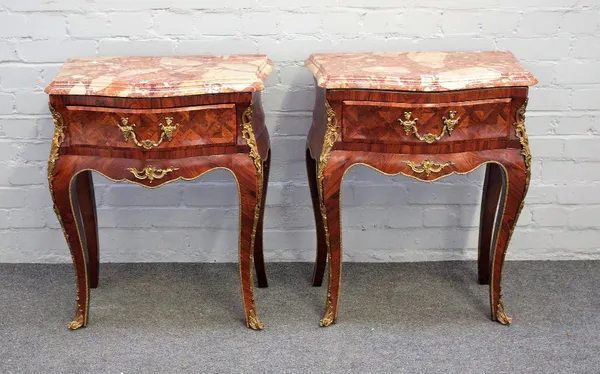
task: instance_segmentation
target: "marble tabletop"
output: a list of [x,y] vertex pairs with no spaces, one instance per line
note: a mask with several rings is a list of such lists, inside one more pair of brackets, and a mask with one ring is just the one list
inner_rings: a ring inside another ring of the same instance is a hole
[[104,57],[68,59],[54,80],[46,89],[46,93],[54,95],[92,95],[118,97],[165,97],[230,92],[253,92],[262,90],[264,86],[263,81],[272,70],[272,61],[265,55],[232,55],[228,56],[189,56],[157,57]]
[[314,54],[304,63],[315,77],[319,87],[330,89],[367,89],[413,91],[442,91],[481,88],[517,86],[530,86],[536,84],[537,80],[521,66],[512,53],[496,51],[477,51],[473,52],[419,52],[397,53],[340,53]]

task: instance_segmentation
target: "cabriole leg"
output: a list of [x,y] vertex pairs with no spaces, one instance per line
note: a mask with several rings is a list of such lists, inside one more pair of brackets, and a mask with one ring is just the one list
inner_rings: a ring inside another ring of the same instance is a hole
[[501,286],[502,274],[505,256],[508,245],[523,206],[525,195],[527,191],[530,174],[529,168],[526,167],[522,157],[518,153],[517,161],[513,163],[504,162],[504,198],[500,205],[501,211],[499,221],[499,228],[492,259],[492,265],[490,281],[490,295],[492,319],[502,324],[510,324],[512,320],[505,312],[502,297]]
[[234,162],[234,166],[233,170],[239,187],[241,203],[240,206],[240,229],[239,238],[240,242],[239,257],[239,267],[242,292],[242,296],[245,312],[246,326],[252,329],[259,330],[263,330],[263,325],[260,321],[258,315],[255,302],[252,276],[253,266],[253,258],[256,236],[261,209],[262,199],[262,166],[259,171],[255,166],[251,158],[240,155]]
[[479,234],[478,257],[478,280],[480,284],[489,284],[490,269],[491,263],[490,256],[492,249],[492,243],[495,231],[495,220],[502,187],[502,170],[500,166],[494,163],[486,164],[486,170],[483,188],[481,210]]
[[91,288],[97,288],[99,280],[99,255],[98,228],[96,206],[92,175],[91,171],[86,170],[80,173],[76,179],[76,187],[81,216],[83,227],[84,239],[84,243],[87,249],[89,283]]
[[328,252],[328,286],[325,310],[324,315],[320,322],[320,326],[328,326],[337,322],[337,316],[339,296],[341,285],[342,248],[341,237],[341,221],[340,217],[341,201],[341,187],[345,171],[352,165],[342,157],[338,158],[331,157],[325,169],[322,181],[322,192],[320,195],[320,207],[325,233],[325,239]]
[[317,179],[316,161],[311,157],[309,149],[306,153],[306,162],[308,181],[312,202],[314,212],[317,240],[317,249],[315,262],[313,272],[313,277],[312,282],[313,286],[321,286],[323,279],[326,265],[327,255],[327,248],[322,216],[320,207],[319,190]]
[[76,283],[76,310],[74,320],[67,325],[71,329],[77,329],[82,327],[86,327],[88,319],[89,301],[89,283],[83,242],[78,225],[76,215],[79,209],[78,202],[77,191],[74,180],[75,172],[68,167],[63,168],[62,159],[58,159],[53,169],[49,179],[49,184],[51,193],[54,203],[54,209],[63,229],[67,243],[69,247],[74,267]]
[[263,244],[263,225],[266,200],[270,165],[271,159],[269,150],[267,159],[263,161],[262,190],[262,203],[260,209],[256,234],[254,253],[254,262],[257,278],[258,287],[263,288],[268,287],[268,282],[266,273],[266,269],[264,261]]

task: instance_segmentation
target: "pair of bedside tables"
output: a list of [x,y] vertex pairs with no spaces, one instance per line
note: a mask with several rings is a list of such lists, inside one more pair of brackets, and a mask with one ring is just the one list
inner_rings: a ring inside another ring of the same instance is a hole
[[[520,212],[529,183],[531,158],[524,122],[528,88],[537,81],[519,65],[510,52],[413,52],[399,53],[315,54],[306,63],[318,85],[312,126],[308,134],[306,160],[317,230],[317,253],[312,284],[319,286],[329,264],[326,309],[320,325],[327,326],[336,322],[341,278],[341,183],[346,172],[354,165],[365,165],[388,175],[400,174],[429,183],[454,173],[465,174],[485,164],[478,261],[479,283],[490,284],[491,319],[507,325],[511,321],[504,311],[500,286],[505,252]],[[47,90],[55,129],[48,165],[48,181],[56,213],[65,234],[75,268],[77,291],[75,317],[68,328],[84,328],[88,323],[90,289],[98,286],[99,270],[98,228],[91,172],[96,171],[107,178],[153,188],[178,180],[195,180],[214,168],[229,170],[238,184],[240,207],[239,244],[239,269],[247,328],[262,329],[254,300],[253,271],[255,267],[258,287],[267,287],[263,253],[262,227],[271,155],[260,95],[265,77],[272,71],[272,62],[265,55],[237,55],[231,56],[131,57],[68,60]]]

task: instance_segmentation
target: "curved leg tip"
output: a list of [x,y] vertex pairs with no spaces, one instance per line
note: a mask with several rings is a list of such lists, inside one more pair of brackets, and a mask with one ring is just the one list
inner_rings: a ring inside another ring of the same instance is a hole
[[322,284],[324,274],[319,272],[315,265],[315,269],[313,271],[312,282],[312,286],[315,287],[320,287]]
[[256,282],[258,287],[260,288],[264,288],[268,287],[268,279],[266,274],[266,270],[264,264],[264,262],[261,256],[261,260],[256,260],[257,257],[255,255],[254,260],[256,273]]
[[249,313],[246,318],[246,324],[248,328],[255,330],[263,330],[264,328],[264,324],[260,321],[256,312],[253,308]]
[[264,325],[262,322],[258,321],[252,321],[254,322],[249,322],[247,325],[247,327],[253,330],[262,330],[264,329]]
[[320,327],[325,327],[329,326],[336,323],[335,322],[332,318],[331,318],[325,317],[319,321],[321,322],[319,323]]
[[82,314],[78,313],[74,320],[70,322],[67,326],[70,330],[75,330],[86,326],[84,324],[84,319]]
[[500,316],[500,314],[497,318],[497,322],[498,322],[503,325],[510,325],[512,322],[512,317],[511,317],[507,315]]
[[336,319],[332,310],[328,307],[325,312],[324,316],[320,321],[320,326],[322,327],[326,327],[336,323]]
[[506,313],[504,309],[504,304],[502,298],[500,298],[498,304],[496,315],[496,321],[503,325],[510,325],[512,322],[512,318],[508,315]]
[[322,283],[322,277],[319,277],[313,276],[312,282],[312,286],[315,287],[321,287]]

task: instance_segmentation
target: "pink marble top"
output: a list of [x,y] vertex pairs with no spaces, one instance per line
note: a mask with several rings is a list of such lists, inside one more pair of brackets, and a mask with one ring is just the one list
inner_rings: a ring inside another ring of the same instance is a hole
[[330,89],[348,88],[413,91],[443,91],[476,88],[515,86],[530,86],[536,84],[537,80],[521,66],[511,52],[482,51],[480,52],[419,52],[397,53],[348,53],[314,54],[305,63],[317,80],[318,86]]
[[44,91],[49,94],[64,95],[93,95],[119,97],[164,97],[229,92],[253,92],[262,90],[264,86],[263,81],[272,69],[272,61],[265,55],[233,55],[229,56],[194,56],[160,57],[107,57],[68,59],[54,80]]

